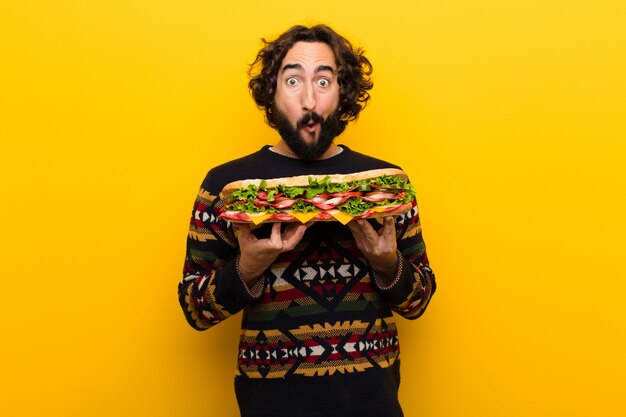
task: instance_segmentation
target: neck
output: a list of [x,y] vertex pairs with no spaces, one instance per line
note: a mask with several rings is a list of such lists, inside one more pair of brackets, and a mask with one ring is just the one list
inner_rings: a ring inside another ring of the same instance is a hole
[[[278,143],[271,148],[271,150],[281,155],[296,159],[300,159],[289,147],[285,141],[281,139]],[[317,160],[327,159],[336,155],[343,150],[333,142],[329,147]]]

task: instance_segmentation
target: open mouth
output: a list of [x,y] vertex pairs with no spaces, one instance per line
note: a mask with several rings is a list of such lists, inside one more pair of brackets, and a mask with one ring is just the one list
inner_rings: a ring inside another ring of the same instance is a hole
[[315,135],[320,129],[321,124],[324,120],[320,114],[314,113],[308,113],[302,116],[295,126],[311,136],[315,136]]
[[310,134],[315,133],[319,125],[320,124],[312,121],[311,121],[302,128],[305,132],[310,133]]

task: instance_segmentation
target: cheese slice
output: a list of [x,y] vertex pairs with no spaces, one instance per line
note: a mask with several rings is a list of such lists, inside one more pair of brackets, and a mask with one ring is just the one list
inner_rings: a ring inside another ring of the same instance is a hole
[[380,206],[375,206],[370,208],[370,211],[375,212],[381,213],[389,211],[392,211],[402,206],[400,205],[402,204],[396,204],[392,205]]
[[247,214],[255,225],[258,225],[272,216],[272,213],[269,213],[264,212],[260,213],[247,213]]
[[353,216],[345,213],[340,210],[331,210],[327,212],[333,216],[333,217],[344,225],[345,225],[353,219]]
[[388,207],[385,207],[379,206],[377,207],[372,207],[371,206],[370,211],[375,212],[381,213],[386,211]]
[[291,211],[289,214],[296,218],[298,220],[302,223],[306,223],[319,214],[319,211],[307,212],[308,213],[297,212]]

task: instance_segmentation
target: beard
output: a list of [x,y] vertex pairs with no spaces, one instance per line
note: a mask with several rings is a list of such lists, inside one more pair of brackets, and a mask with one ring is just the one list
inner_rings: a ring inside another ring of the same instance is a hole
[[[282,112],[276,108],[273,109],[276,116],[276,129],[282,138],[294,154],[300,159],[309,161],[319,159],[329,148],[333,141],[344,129],[344,124],[343,126],[335,111],[325,119],[319,114],[314,112],[306,113],[298,120],[295,127],[290,123]],[[307,125],[311,121],[320,124],[319,135],[317,140],[311,143],[307,142],[299,133],[300,129]]]

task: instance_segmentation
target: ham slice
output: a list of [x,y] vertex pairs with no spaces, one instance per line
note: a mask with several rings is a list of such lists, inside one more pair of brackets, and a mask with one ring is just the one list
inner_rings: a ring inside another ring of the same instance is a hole
[[352,197],[348,196],[345,196],[343,197],[336,197],[328,199],[323,202],[317,202],[316,203],[315,198],[310,201],[317,207],[322,210],[329,210],[334,208],[338,205],[343,203],[350,198]]
[[406,192],[397,193],[389,192],[377,191],[375,192],[369,193],[361,198],[365,201],[372,202],[378,202],[386,200],[393,200],[401,198],[405,196]]
[[280,201],[275,202],[271,202],[263,200],[257,198],[254,201],[255,206],[259,207],[264,206],[269,206],[274,207],[278,209],[283,209],[288,208],[292,206],[296,203],[297,199],[280,199]]
[[315,204],[323,204],[331,197],[327,194],[320,194],[310,199],[304,199],[304,201],[309,202]]
[[[258,199],[260,200],[267,201],[268,199],[268,193],[265,191],[262,190],[258,191]],[[275,201],[281,201],[281,199],[285,199],[286,198],[282,197],[283,193],[282,192],[278,192],[280,193],[274,194],[273,199]]]
[[330,214],[326,212],[320,212],[315,218],[322,220],[329,220],[333,219],[333,216]]
[[258,198],[254,200],[254,205],[258,207],[267,206],[273,206],[274,203],[269,202]]
[[251,220],[249,216],[248,216],[244,213],[240,211],[227,210],[227,211],[222,212],[218,217],[227,220],[240,221],[247,222],[251,222]]
[[346,191],[344,192],[338,192],[330,194],[329,193],[329,197],[361,197],[363,193],[361,192],[350,191]]
[[385,186],[381,186],[372,184],[370,184],[370,187],[376,189],[383,191],[401,191],[402,189],[403,188],[398,188]]
[[292,206],[296,203],[297,200],[295,199],[286,199],[288,200],[283,200],[275,204],[274,207],[281,209],[288,208]]
[[271,218],[274,219],[281,221],[288,221],[295,220],[295,217],[288,214],[282,213],[274,213]]

